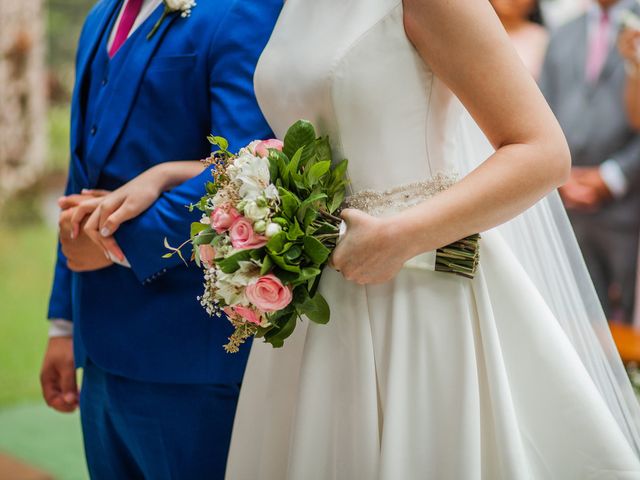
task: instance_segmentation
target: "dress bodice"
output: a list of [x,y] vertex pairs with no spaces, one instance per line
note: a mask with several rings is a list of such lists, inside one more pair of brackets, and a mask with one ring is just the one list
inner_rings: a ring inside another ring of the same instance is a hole
[[255,85],[259,103],[271,127],[280,139],[295,120],[303,118],[313,122],[322,135],[329,134],[336,159],[349,158],[349,175],[354,192],[364,189],[383,190],[411,183],[429,180],[437,175],[458,173],[456,162],[456,123],[462,110],[459,103],[447,87],[432,74],[406,36],[403,24],[402,2],[398,0],[288,0],[256,70]]

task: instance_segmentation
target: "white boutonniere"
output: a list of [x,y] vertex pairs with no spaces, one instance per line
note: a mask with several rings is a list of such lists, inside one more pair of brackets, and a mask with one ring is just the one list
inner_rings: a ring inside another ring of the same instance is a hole
[[178,12],[180,12],[180,16],[183,18],[189,17],[193,8],[198,4],[193,0],[163,0],[164,10],[162,15],[147,36],[147,40],[151,39],[168,15]]

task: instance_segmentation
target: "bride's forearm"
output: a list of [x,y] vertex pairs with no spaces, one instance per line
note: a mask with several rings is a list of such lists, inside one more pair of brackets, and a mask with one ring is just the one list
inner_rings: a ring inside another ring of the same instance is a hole
[[570,170],[570,157],[566,141],[558,124],[531,76],[520,60],[489,2],[469,2],[465,0],[403,0],[405,32],[422,58],[438,78],[448,86],[464,105],[496,149],[496,153],[460,182],[441,194],[394,217],[391,232],[399,232],[397,238],[410,240],[406,252],[413,255],[441,247],[473,234],[485,231],[516,216],[566,180]]
[[201,161],[174,161],[159,164],[146,171],[143,175],[149,176],[151,181],[156,183],[160,192],[164,192],[169,190],[200,174],[205,167]]
[[565,177],[552,174],[540,158],[546,156],[568,157],[568,153],[562,150],[552,151],[558,147],[552,142],[546,145],[514,144],[500,148],[485,162],[454,186],[438,195],[395,216],[390,230],[397,239],[410,239],[407,245],[402,246],[407,253],[408,258],[427,251],[431,251],[476,233],[482,232],[508,221],[530,207],[564,180]]

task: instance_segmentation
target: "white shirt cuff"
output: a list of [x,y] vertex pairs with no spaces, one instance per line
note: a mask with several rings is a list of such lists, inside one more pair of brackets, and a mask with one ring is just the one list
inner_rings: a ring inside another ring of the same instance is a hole
[[601,164],[599,170],[603,180],[611,192],[614,197],[619,198],[625,195],[628,189],[628,183],[626,177],[619,164],[614,160],[610,159]]
[[64,337],[73,337],[73,323],[70,321],[62,319],[50,319],[49,338]]

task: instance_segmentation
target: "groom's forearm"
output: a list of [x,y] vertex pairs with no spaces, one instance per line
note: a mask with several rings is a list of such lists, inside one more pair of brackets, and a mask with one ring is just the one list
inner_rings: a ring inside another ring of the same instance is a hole
[[[195,177],[188,180],[160,197],[152,206],[137,217],[122,224],[114,236],[127,259],[134,273],[140,282],[149,283],[173,268],[181,264],[181,259],[176,256],[169,259],[162,258],[168,251],[164,244],[165,237],[171,246],[181,245],[189,238],[190,224],[200,219],[198,213],[189,209],[189,205],[197,202],[203,194],[205,183],[211,179],[211,171],[207,169]],[[185,252],[185,257],[189,256],[191,252]]]

